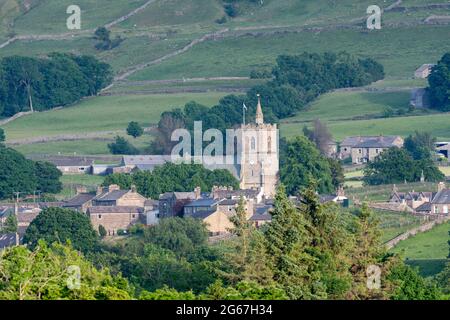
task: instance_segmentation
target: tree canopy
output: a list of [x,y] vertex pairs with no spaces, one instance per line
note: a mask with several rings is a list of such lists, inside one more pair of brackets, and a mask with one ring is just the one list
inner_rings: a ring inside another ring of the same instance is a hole
[[22,154],[13,149],[6,147],[0,143],[0,171],[0,199],[5,199],[13,197],[14,192],[20,192],[25,195],[32,194],[36,191],[44,193],[57,193],[61,191],[62,185],[59,179],[61,174],[57,168],[52,164],[45,162],[34,162],[25,158]]
[[57,208],[47,208],[40,213],[31,223],[27,229],[24,237],[23,242],[29,244],[32,248],[36,246],[41,238],[48,243],[58,242],[63,243],[70,241],[74,248],[81,251],[86,252],[94,250],[98,243],[98,236],[96,232],[93,228],[89,217],[81,213],[69,209]]
[[441,111],[450,111],[450,53],[446,53],[433,68],[431,73],[428,78],[429,87],[427,89],[428,94],[429,92],[430,102],[432,107]]
[[79,56],[63,53],[52,53],[44,58],[36,58],[17,56],[6,57],[0,60],[0,116],[10,116],[22,111],[40,111],[71,104],[86,96],[95,95],[112,81],[112,68],[107,64],[99,61],[91,56]]
[[127,128],[127,134],[133,137],[134,138],[141,137],[144,132],[143,128],[137,122],[133,121],[131,122],[130,122]]
[[199,187],[203,190],[211,190],[213,186],[230,186],[236,189],[239,187],[239,181],[227,170],[223,169],[209,170],[198,164],[177,164],[168,163],[157,167],[152,172],[146,171],[138,171],[131,174],[113,174],[106,177],[103,184],[106,185],[117,184],[123,189],[130,188],[133,183],[136,187],[138,192],[147,197],[157,199],[161,193],[174,191],[181,192],[194,190],[194,188]]
[[331,192],[335,189],[333,185],[332,174],[328,160],[323,156],[320,153],[313,143],[303,136],[299,136],[285,143],[280,151],[280,175],[281,181],[286,187],[287,194],[293,195],[298,194],[302,188],[308,185],[312,179],[318,180],[318,191],[321,193],[327,193]]

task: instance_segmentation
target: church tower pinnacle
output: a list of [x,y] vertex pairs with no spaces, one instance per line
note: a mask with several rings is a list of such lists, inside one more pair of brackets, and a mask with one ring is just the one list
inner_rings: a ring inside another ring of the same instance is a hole
[[256,116],[255,120],[256,124],[261,125],[264,123],[264,119],[261,104],[261,99],[260,94],[257,94],[258,100],[258,102],[256,112]]

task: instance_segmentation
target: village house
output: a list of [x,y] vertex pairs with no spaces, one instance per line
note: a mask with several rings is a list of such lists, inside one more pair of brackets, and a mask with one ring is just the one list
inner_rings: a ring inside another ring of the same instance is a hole
[[171,162],[171,155],[126,155],[122,157],[120,165],[112,169],[113,173],[130,173],[137,170],[144,171],[153,171],[155,167],[164,165],[166,163]]
[[394,185],[393,191],[390,197],[388,204],[397,204],[401,205],[409,211],[424,215],[448,215],[450,206],[450,189],[447,189],[444,182],[440,182],[437,188],[437,192],[398,192],[396,186]]
[[98,231],[100,226],[104,227],[107,233],[107,235],[112,236],[117,235],[119,230],[127,230],[132,226],[143,221],[141,216],[144,212],[143,208],[138,207],[134,206],[93,206],[88,209],[87,213],[95,230]]
[[435,145],[435,151],[439,154],[446,158],[446,159],[450,161],[450,142],[436,142]]
[[414,73],[414,77],[420,79],[426,79],[431,74],[432,68],[436,65],[434,64],[424,64],[418,68]]
[[251,222],[254,227],[259,228],[266,224],[271,222],[272,220],[272,216],[270,212],[273,208],[273,205],[262,204],[264,205],[259,205],[255,207],[254,214],[250,217],[249,221]]
[[404,142],[403,138],[399,136],[385,136],[381,135],[379,136],[356,136],[348,137],[343,140],[341,144],[340,154],[340,158],[343,159],[351,157],[353,164],[361,164],[366,163],[371,161],[381,153],[385,150],[394,147],[402,147]]
[[60,157],[54,156],[56,157],[50,157],[42,159],[53,164],[60,170],[63,175],[78,174],[92,174],[92,168],[94,161],[85,157]]
[[[200,219],[205,223],[210,234],[210,236],[214,236],[229,233],[229,230],[233,228],[233,224],[229,219],[236,214],[236,209],[238,206],[240,200],[234,199],[221,199],[207,198],[205,199],[200,199],[192,201],[184,206],[184,217],[191,217]],[[246,218],[250,219],[254,212],[253,201],[244,201],[244,207],[246,214]]]
[[160,195],[159,200],[159,214],[161,218],[169,217],[182,216],[183,214],[183,210],[184,206],[194,200],[202,198],[201,189],[197,188],[192,192],[168,192]]
[[449,214],[450,202],[450,189],[446,189],[445,183],[441,182],[438,186],[438,191],[431,202],[431,211],[433,214],[442,215],[447,215]]
[[345,194],[345,190],[341,185],[336,191],[336,193],[332,194],[327,194],[319,195],[319,199],[321,203],[325,203],[332,202],[336,203],[345,207],[349,207],[349,200]]
[[428,203],[432,200],[433,196],[433,192],[414,192],[414,190],[410,192],[400,192],[396,191],[396,188],[394,184],[394,189],[389,200],[390,203],[406,204],[410,209],[416,209],[420,207],[426,203]]

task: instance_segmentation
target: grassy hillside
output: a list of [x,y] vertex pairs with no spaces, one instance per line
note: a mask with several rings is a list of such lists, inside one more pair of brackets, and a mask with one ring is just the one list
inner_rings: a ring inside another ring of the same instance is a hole
[[[332,121],[328,122],[329,129],[337,141],[340,141],[347,136],[356,135],[399,135],[405,137],[417,130],[425,130],[429,132],[440,140],[446,140],[450,139],[450,113],[436,114],[423,116],[400,117],[363,120],[354,120]],[[280,126],[281,136],[291,137],[302,133],[303,123],[287,123]]]
[[184,54],[177,56],[158,65],[152,66],[133,75],[130,79],[134,80],[157,79],[174,79],[188,76],[193,77],[220,76],[248,76],[252,69],[260,67],[266,67],[274,65],[276,57],[281,54],[295,54],[305,51],[313,52],[336,51],[345,51],[362,56],[369,56],[381,62],[385,68],[388,77],[412,77],[415,69],[423,63],[433,62],[440,58],[445,52],[450,51],[450,42],[447,41],[450,30],[450,26],[415,26],[417,27],[387,28],[373,32],[358,30],[335,30],[319,32],[306,32],[269,35],[262,35],[257,37],[249,36],[234,38],[227,38],[220,41],[205,42],[196,46]]
[[81,17],[82,29],[90,29],[98,27],[112,21],[117,18],[135,9],[145,3],[148,0],[130,0],[126,1],[96,0],[78,0],[75,2],[71,0],[60,0],[56,1],[48,0],[40,0],[34,8],[25,14],[21,15],[15,20],[14,27],[14,31],[19,34],[48,34],[69,32],[66,26],[66,21],[69,16],[66,12],[68,6],[74,4],[78,5],[81,10]]
[[154,95],[110,96],[105,96],[86,99],[75,106],[46,112],[38,113],[18,119],[4,126],[3,127],[7,136],[7,140],[31,137],[49,136],[63,134],[76,134],[102,131],[121,130],[125,129],[127,125],[130,121],[138,121],[144,126],[149,126],[157,123],[162,112],[177,107],[183,107],[185,103],[194,100],[207,105],[213,105],[225,94],[214,92],[214,93],[194,94]]
[[405,258],[412,259],[446,259],[449,253],[449,248],[448,244],[450,228],[450,223],[446,223],[436,227],[429,231],[417,235],[409,239],[400,242],[392,251],[398,253],[402,253]]

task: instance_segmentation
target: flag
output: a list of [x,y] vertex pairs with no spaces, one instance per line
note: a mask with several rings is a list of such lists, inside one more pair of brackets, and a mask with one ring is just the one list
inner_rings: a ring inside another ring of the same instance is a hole
[[243,107],[246,111],[247,109],[247,108],[245,104],[246,103],[243,103]]

